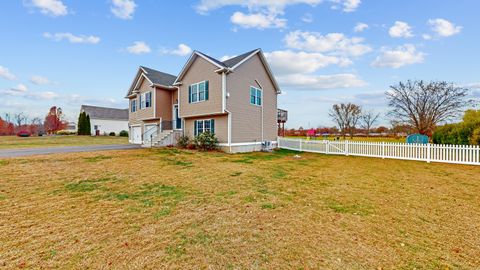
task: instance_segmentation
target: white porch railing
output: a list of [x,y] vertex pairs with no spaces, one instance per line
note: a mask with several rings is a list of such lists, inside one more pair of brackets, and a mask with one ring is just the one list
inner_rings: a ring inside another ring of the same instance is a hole
[[429,162],[438,162],[475,165],[480,165],[480,146],[466,145],[455,145],[423,144],[392,143],[382,142],[371,142],[349,141],[307,140],[284,138],[278,138],[278,147],[291,150],[329,154],[346,155],[396,159],[424,161]]

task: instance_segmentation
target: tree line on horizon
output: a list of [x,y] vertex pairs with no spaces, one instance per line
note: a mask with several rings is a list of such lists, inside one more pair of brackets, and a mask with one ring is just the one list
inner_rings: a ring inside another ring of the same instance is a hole
[[56,106],[52,106],[49,110],[44,119],[37,117],[31,118],[30,120],[24,112],[13,114],[5,113],[3,117],[0,116],[0,134],[1,136],[18,134],[20,132],[27,132],[32,135],[54,134],[60,130],[64,130],[68,123],[64,120],[64,116],[61,108]]
[[[383,127],[377,127],[377,132],[389,135],[401,133],[408,134],[417,133],[430,137],[434,143],[449,144],[480,144],[480,110],[474,110],[475,100],[469,98],[469,89],[457,86],[452,83],[441,81],[426,82],[421,80],[413,81],[409,80],[394,85],[385,93],[388,101],[389,112],[385,115],[390,118],[391,128]],[[345,138],[348,134],[352,139],[355,134],[364,135],[368,137],[381,115],[371,110],[366,110],[359,105],[352,103],[341,103],[333,105],[329,112],[329,116],[336,124],[335,130],[331,128],[318,129],[320,133],[337,134]],[[286,135],[293,136],[299,134],[304,137],[306,133],[302,128],[297,130],[293,129],[287,130]],[[459,117],[464,114],[461,122],[453,124],[446,124]],[[380,128],[384,132],[378,132]]]

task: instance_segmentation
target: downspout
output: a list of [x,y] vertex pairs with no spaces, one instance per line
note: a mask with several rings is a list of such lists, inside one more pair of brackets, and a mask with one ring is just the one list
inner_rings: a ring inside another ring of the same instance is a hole
[[264,91],[263,87],[262,86],[259,82],[258,80],[255,80],[258,85],[260,86],[261,92],[261,102],[262,100],[261,109],[261,142],[263,145],[264,141],[264,102],[265,102],[263,93]]
[[222,72],[222,111],[228,113],[227,120],[227,145],[229,148],[229,152],[233,151],[232,150],[231,143],[231,116],[232,118],[231,112],[226,109],[226,105],[227,99],[226,101],[227,96],[226,89],[227,88],[226,71]]

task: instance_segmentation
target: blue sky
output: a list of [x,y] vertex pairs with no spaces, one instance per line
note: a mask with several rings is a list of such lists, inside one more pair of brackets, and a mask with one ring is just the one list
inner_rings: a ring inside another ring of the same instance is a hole
[[177,75],[193,49],[198,50],[220,59],[262,47],[284,93],[279,98],[279,107],[290,110],[288,127],[332,126],[327,112],[333,103],[356,102],[365,108],[384,113],[387,109],[384,94],[390,85],[406,79],[445,80],[472,88],[472,94],[480,98],[480,57],[478,51],[480,36],[479,1],[471,0],[442,1],[434,0],[387,1],[351,0],[206,0],[184,1],[129,0],[75,1],[71,0],[21,0],[0,2],[0,31],[2,38],[0,45],[0,114],[24,112],[31,117],[39,116],[43,118],[51,105],[62,106],[68,120],[76,120],[81,104],[120,107],[127,107],[127,102],[123,98],[140,64]]

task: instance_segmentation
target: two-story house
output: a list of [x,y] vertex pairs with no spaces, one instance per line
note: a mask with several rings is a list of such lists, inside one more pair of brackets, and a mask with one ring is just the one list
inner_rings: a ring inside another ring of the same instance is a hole
[[175,144],[175,139],[182,134],[192,138],[203,132],[213,132],[219,140],[221,149],[230,152],[258,151],[262,149],[262,143],[275,145],[277,138],[277,99],[280,89],[261,50],[257,49],[224,61],[220,61],[198,51],[194,51],[178,76],[168,74],[144,67],[140,67],[126,97],[130,103],[129,113],[130,135],[130,143],[142,143],[146,145],[160,145]]

